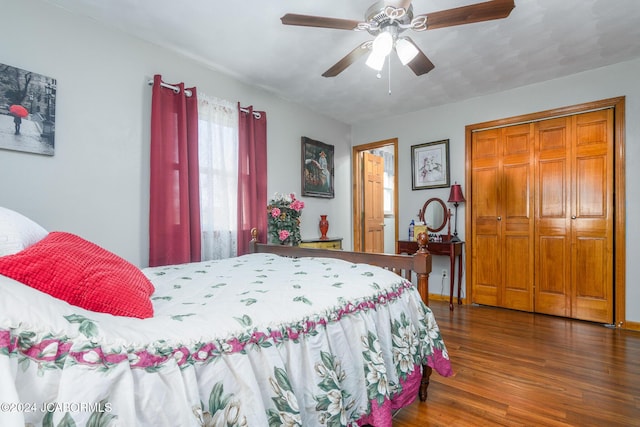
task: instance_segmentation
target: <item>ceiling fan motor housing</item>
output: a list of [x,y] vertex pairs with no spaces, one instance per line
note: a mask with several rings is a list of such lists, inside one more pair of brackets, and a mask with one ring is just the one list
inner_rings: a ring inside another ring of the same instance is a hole
[[379,34],[383,31],[387,31],[391,33],[395,40],[396,36],[410,26],[413,19],[413,7],[411,4],[406,10],[401,8],[397,9],[390,6],[386,6],[384,1],[379,1],[374,4],[366,11],[365,15],[366,29],[371,35],[375,36]]

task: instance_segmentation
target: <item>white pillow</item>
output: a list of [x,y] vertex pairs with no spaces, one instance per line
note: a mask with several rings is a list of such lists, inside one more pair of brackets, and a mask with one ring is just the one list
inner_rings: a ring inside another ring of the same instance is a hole
[[36,243],[45,237],[49,232],[41,226],[30,219],[16,212],[6,208],[0,207],[0,257],[17,253]]

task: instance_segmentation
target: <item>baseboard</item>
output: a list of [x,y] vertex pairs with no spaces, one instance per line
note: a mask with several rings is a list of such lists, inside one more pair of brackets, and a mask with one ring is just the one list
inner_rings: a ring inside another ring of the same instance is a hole
[[628,321],[622,324],[621,328],[624,329],[636,331],[640,331],[640,322],[632,322]]
[[[434,294],[429,294],[429,301],[444,301],[449,302],[449,298],[450,299],[448,295]],[[457,304],[457,297],[454,297],[453,300],[454,304]],[[461,299],[463,305],[466,303],[464,298]]]

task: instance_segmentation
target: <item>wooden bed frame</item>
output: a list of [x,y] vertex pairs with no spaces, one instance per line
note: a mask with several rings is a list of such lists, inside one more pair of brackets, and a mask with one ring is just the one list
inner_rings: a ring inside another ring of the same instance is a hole
[[[397,255],[389,254],[356,252],[331,249],[308,248],[293,246],[258,243],[258,230],[254,228],[251,231],[252,238],[249,250],[253,253],[271,253],[288,257],[319,257],[336,258],[355,263],[362,263],[374,265],[393,271],[411,281],[414,273],[417,277],[417,287],[423,301],[428,306],[428,278],[432,268],[432,260],[427,248],[428,237],[426,233],[420,233],[417,238],[418,250],[414,255]],[[419,394],[420,401],[426,401],[429,382],[432,371],[431,367],[424,365]]]

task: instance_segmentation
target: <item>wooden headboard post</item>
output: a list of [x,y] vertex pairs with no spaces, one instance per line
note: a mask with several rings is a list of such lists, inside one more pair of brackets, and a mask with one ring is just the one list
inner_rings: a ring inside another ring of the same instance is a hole
[[411,269],[417,274],[417,284],[418,290],[425,304],[429,305],[429,296],[428,283],[429,275],[432,269],[432,262],[431,257],[427,249],[428,233],[422,232],[417,235],[418,251],[413,255],[414,263],[414,267]]
[[432,268],[432,260],[427,248],[428,237],[426,233],[420,233],[417,240],[419,248],[415,255],[401,255],[374,253],[355,252],[331,249],[303,248],[296,246],[265,244],[258,242],[258,231],[254,227],[251,231],[252,239],[250,243],[250,253],[272,253],[289,257],[321,257],[336,258],[355,263],[362,263],[374,265],[393,271],[404,276],[407,280],[411,281],[413,272],[417,277],[417,286],[424,303],[428,306],[428,278]]

